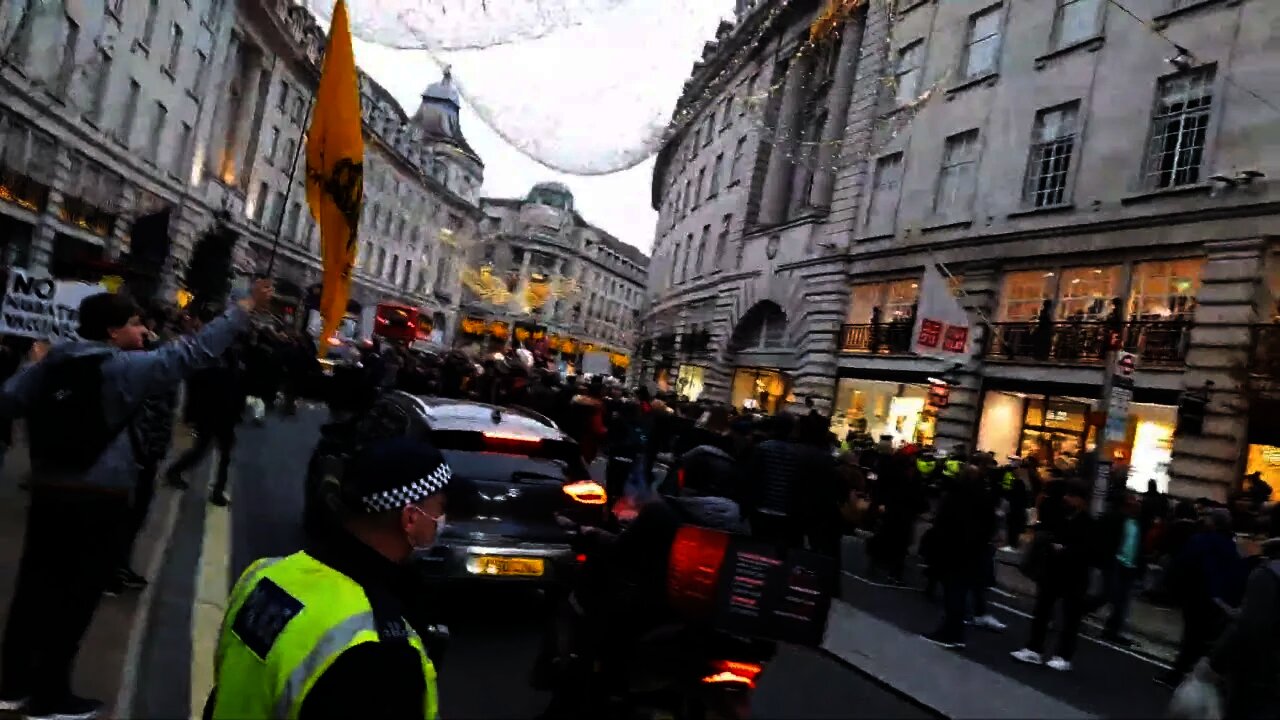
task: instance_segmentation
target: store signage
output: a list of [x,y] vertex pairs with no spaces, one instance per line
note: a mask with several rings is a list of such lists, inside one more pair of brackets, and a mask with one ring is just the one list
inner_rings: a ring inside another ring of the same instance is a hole
[[44,274],[33,274],[26,270],[14,268],[9,271],[0,317],[0,333],[48,340],[54,343],[78,339],[78,311],[81,300],[91,295],[108,292],[103,285],[80,282],[56,280]]
[[934,408],[941,409],[946,407],[949,403],[949,395],[950,389],[948,385],[936,383],[930,386],[929,395],[929,405]]
[[912,339],[912,350],[921,355],[944,358],[960,362],[966,361],[970,355],[970,321],[968,315],[951,291],[946,281],[931,263],[925,269],[921,282],[920,293]]

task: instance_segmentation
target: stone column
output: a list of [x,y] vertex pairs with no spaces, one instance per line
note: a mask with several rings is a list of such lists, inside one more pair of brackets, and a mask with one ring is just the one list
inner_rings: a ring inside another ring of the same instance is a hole
[[953,370],[949,367],[941,368],[938,374],[951,383],[948,404],[939,411],[936,426],[935,446],[942,451],[963,445],[967,450],[973,450],[979,432],[983,373],[979,352],[985,339],[982,335],[983,317],[990,318],[995,310],[1001,277],[994,267],[978,267],[966,266],[962,283],[964,293],[959,299],[962,306],[968,311],[971,325],[971,341],[975,359],[963,366]]
[[530,266],[532,254],[528,249],[525,249],[520,267],[515,295],[512,304],[514,305],[513,310],[517,313],[523,312],[524,304],[528,289],[529,283]]
[[246,71],[242,77],[240,101],[234,121],[234,130],[230,140],[234,144],[228,150],[232,163],[234,184],[244,187],[251,167],[250,149],[253,145],[254,119],[257,114],[263,68],[261,54],[255,49],[243,45],[243,51],[246,55]]
[[834,165],[839,154],[839,147],[845,131],[849,106],[854,86],[865,23],[865,14],[860,12],[857,17],[846,23],[840,31],[840,47],[838,61],[828,98],[828,114],[821,136],[815,163],[813,184],[808,202],[811,207],[827,207],[831,201],[834,187]]
[[808,63],[803,59],[794,59],[789,63],[780,104],[775,117],[774,132],[760,204],[759,223],[763,225],[775,224],[784,220],[792,173],[792,154],[795,147],[795,137],[798,127],[798,113],[807,83]]
[[[556,306],[559,299],[549,294],[548,298],[542,309],[542,324],[549,325],[556,320]],[[550,282],[561,275],[565,262],[564,258],[559,258],[554,261],[552,270],[549,275],[548,280]]]
[[207,128],[201,128],[207,135],[203,160],[204,174],[222,178],[225,170],[225,157],[232,107],[229,90],[240,71],[239,57],[242,51],[242,42],[239,36],[233,33],[228,35],[228,46],[223,61],[215,68],[211,66],[207,86],[202,97],[202,112],[208,108]]
[[1207,260],[1203,270],[1183,377],[1183,389],[1204,390],[1206,381],[1212,381],[1202,434],[1196,436],[1175,434],[1170,473],[1170,494],[1184,497],[1208,497],[1223,502],[1241,475],[1247,440],[1249,413],[1248,363],[1251,344],[1250,324],[1258,321],[1258,300],[1267,249],[1266,239],[1252,238],[1206,243]]

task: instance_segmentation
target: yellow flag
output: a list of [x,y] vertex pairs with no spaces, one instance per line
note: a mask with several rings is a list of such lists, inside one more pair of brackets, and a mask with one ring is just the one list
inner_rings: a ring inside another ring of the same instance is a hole
[[323,320],[319,347],[322,355],[346,312],[352,272],[357,254],[357,235],[363,200],[363,145],[359,86],[347,14],[344,0],[336,1],[307,140],[306,181],[308,204],[321,232],[323,280],[319,311]]

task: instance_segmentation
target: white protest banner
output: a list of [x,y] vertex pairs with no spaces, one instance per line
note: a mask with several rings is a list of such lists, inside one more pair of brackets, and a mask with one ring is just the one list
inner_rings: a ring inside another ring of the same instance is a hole
[[33,273],[23,269],[14,268],[9,270],[4,299],[0,311],[0,333],[48,340],[53,343],[78,340],[78,311],[80,303],[86,297],[108,291],[103,285],[53,279],[45,273]]
[[911,350],[918,354],[961,362],[966,362],[972,355],[971,347],[970,318],[952,292],[947,282],[931,262],[925,269],[921,283],[916,315],[912,336]]
[[611,372],[611,364],[608,352],[592,351],[583,354],[582,372],[586,374],[597,375],[609,375]]

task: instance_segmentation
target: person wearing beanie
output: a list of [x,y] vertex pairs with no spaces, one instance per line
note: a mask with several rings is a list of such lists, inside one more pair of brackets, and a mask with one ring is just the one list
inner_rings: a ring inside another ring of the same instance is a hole
[[336,717],[378,717],[432,720],[438,715],[437,675],[422,638],[425,628],[413,621],[409,560],[433,547],[445,523],[446,497],[453,474],[439,451],[425,440],[397,437],[373,440],[355,453],[338,480],[341,528],[291,556],[258,560],[245,570],[231,593],[215,660],[215,685],[204,711],[205,719],[288,717],[300,720]]
[[103,703],[72,694],[71,675],[78,648],[104,590],[118,568],[119,547],[139,473],[138,439],[133,424],[139,409],[149,397],[171,390],[194,371],[214,361],[250,324],[249,312],[268,308],[273,291],[269,280],[258,280],[249,295],[200,332],[148,350],[143,347],[149,335],[135,303],[126,296],[102,293],[84,298],[78,309],[80,342],[62,342],[12,376],[0,391],[0,418],[26,418],[32,471],[25,541],[3,640],[0,685],[0,711],[19,712],[29,717],[95,718]]

